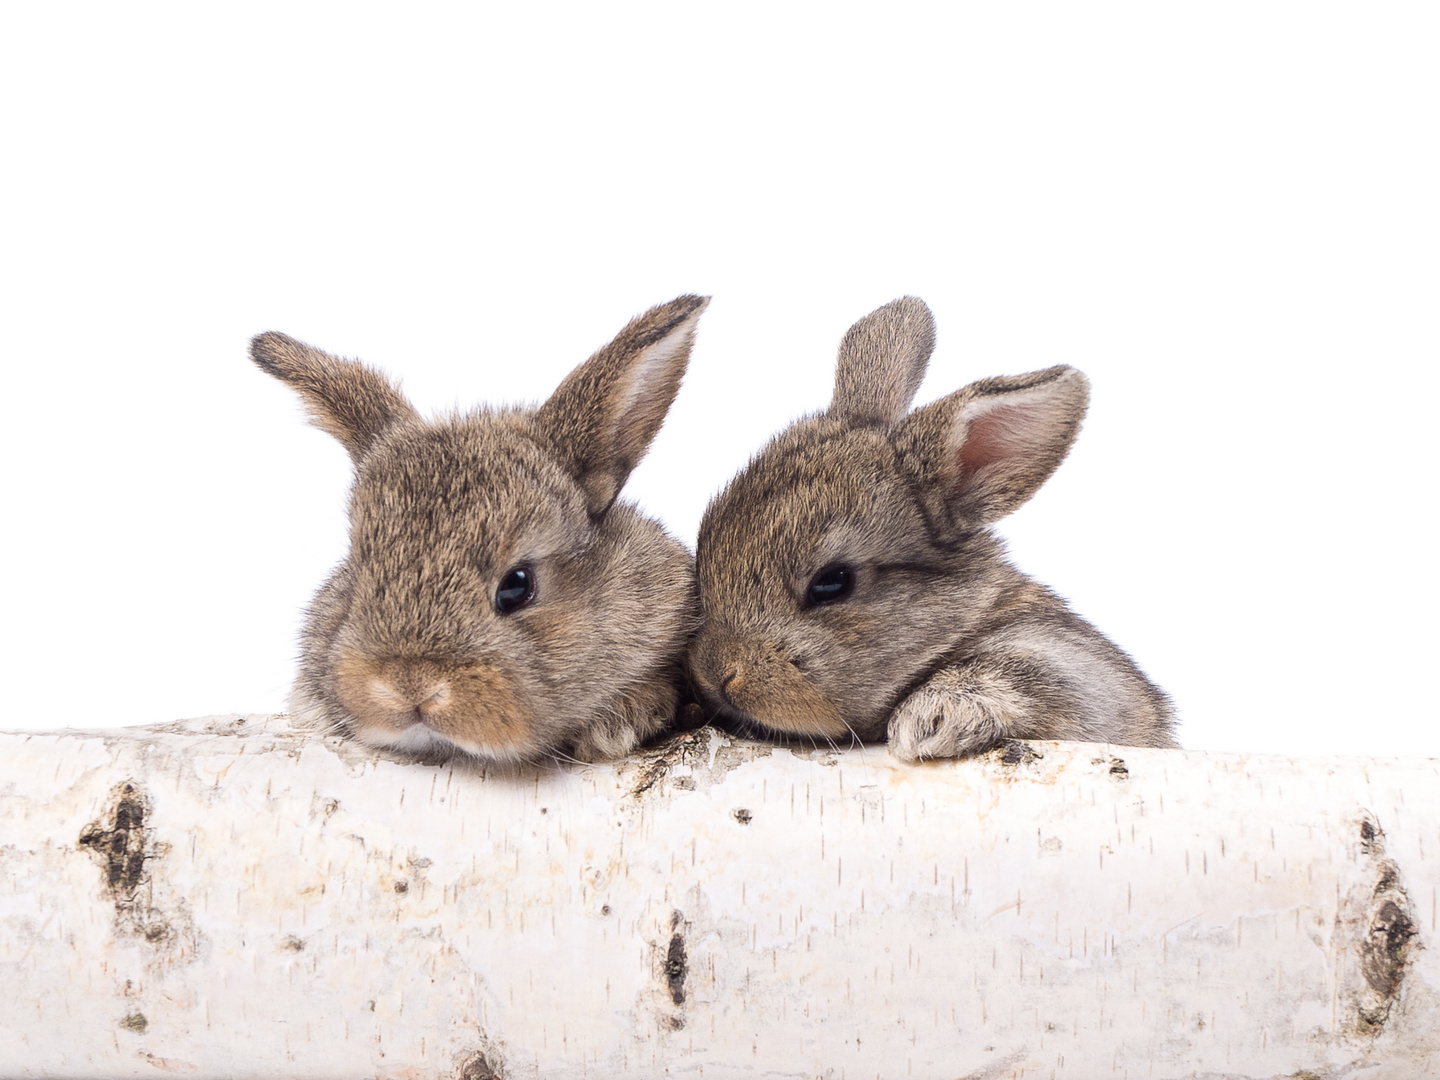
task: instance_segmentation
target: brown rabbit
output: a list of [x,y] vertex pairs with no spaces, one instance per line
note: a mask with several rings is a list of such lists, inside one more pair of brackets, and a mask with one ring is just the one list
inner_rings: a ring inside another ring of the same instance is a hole
[[300,392],[318,425],[340,439],[357,467],[350,503],[351,552],[318,592],[302,633],[302,659],[290,706],[299,722],[338,731],[366,744],[435,757],[459,751],[487,761],[519,762],[567,752],[588,760],[619,756],[666,727],[675,714],[685,646],[697,623],[693,562],[683,546],[616,495],[659,429],[686,370],[696,323],[709,298],[683,296],[642,314],[571,374],[539,409],[484,409],[431,421],[422,420],[394,385],[373,369],[328,355],[278,333],[261,334],[251,344],[253,361]]
[[1052,593],[1011,566],[989,525],[1025,502],[1061,463],[1077,433],[1088,402],[1088,380],[1074,368],[1059,366],[1020,376],[980,380],[929,405],[908,411],[934,345],[933,319],[922,301],[908,296],[884,306],[851,327],[840,347],[834,394],[826,412],[800,420],[772,440],[706,509],[697,541],[697,565],[704,623],[689,653],[692,678],[711,711],[741,727],[829,742],[888,740],[893,753],[906,760],[960,756],[986,749],[1007,738],[1048,738],[1174,747],[1172,703],[1126,655]]

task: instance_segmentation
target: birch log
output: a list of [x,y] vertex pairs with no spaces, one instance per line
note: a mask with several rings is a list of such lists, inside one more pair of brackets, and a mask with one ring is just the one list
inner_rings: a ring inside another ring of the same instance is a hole
[[0,1075],[11,1077],[211,1076],[320,1078],[723,1077],[1412,1077],[1440,1075],[1440,951],[1434,948],[1440,861],[1440,781],[1435,760],[1253,757],[1056,743],[1014,744],[977,760],[912,767],[875,748],[827,754],[739,742],[706,728],[616,766],[568,766],[504,774],[406,762],[335,740],[285,730],[280,718],[228,717],[152,728],[0,736]]

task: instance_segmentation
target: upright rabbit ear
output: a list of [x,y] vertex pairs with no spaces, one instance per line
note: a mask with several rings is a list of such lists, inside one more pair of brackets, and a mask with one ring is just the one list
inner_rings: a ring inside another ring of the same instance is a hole
[[688,295],[655,307],[632,320],[613,340],[569,374],[538,412],[535,423],[548,438],[557,457],[582,486],[591,515],[601,514],[613,503],[628,476],[647,451],[677,393],[689,359],[698,319],[710,298]]
[[909,415],[891,436],[907,469],[920,481],[921,492],[937,519],[963,525],[979,525],[1001,518],[1026,502],[1062,462],[1077,434],[1088,404],[1089,384],[1082,372],[1065,365],[1023,375],[980,380]]
[[382,375],[357,362],[337,358],[278,332],[267,332],[252,338],[249,355],[260,368],[296,389],[303,398],[316,425],[338,438],[358,466],[377,436],[396,421],[417,417],[413,408],[393,384]]
[[892,301],[858,321],[848,330],[840,345],[834,390],[828,414],[858,425],[876,424],[893,425],[904,416],[924,376],[935,341],[934,320],[926,304],[918,298],[908,296]]

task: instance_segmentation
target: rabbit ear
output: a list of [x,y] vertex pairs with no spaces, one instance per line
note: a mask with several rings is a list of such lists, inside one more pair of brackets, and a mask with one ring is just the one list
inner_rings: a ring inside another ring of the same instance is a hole
[[417,417],[413,408],[389,379],[358,362],[340,359],[278,332],[267,332],[253,338],[249,349],[252,360],[262,369],[296,389],[304,399],[315,424],[336,437],[343,444],[357,465],[363,460],[375,438],[395,421]]
[[890,427],[904,416],[922,380],[935,342],[934,320],[928,307],[919,298],[909,296],[894,300],[856,322],[845,334],[839,349],[835,385],[828,414],[859,425],[879,423]]
[[581,484],[592,516],[604,512],[613,502],[630,473],[648,449],[678,391],[691,352],[696,324],[710,298],[687,295],[653,308],[632,320],[611,342],[570,373],[536,415],[536,424],[549,439],[557,457]]
[[1026,502],[1062,462],[1075,438],[1088,404],[1088,381],[1080,371],[1064,365],[1024,375],[981,380],[910,414],[891,436],[907,468],[918,478],[923,495],[938,519],[973,526],[1000,519]]

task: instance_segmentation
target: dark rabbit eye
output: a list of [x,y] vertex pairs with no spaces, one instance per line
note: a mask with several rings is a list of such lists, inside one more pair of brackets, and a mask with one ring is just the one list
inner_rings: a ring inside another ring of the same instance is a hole
[[535,597],[535,573],[527,567],[521,566],[510,570],[501,580],[495,595],[496,608],[502,614],[509,614],[529,604]]
[[811,581],[807,591],[806,599],[809,605],[814,606],[832,603],[845,599],[853,589],[856,576],[848,566],[828,566],[818,572]]

